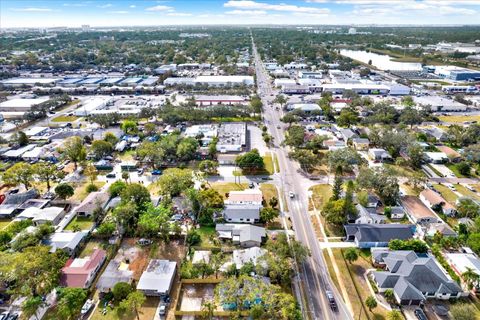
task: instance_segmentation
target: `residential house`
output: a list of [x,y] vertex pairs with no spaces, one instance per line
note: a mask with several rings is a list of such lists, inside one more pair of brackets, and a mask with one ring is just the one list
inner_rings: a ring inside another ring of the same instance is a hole
[[344,227],[346,234],[346,241],[353,241],[360,248],[387,247],[390,240],[397,239],[406,240],[413,237],[415,230],[415,226],[407,224],[346,224]]
[[43,242],[51,247],[51,252],[54,252],[59,249],[65,251],[68,255],[72,256],[76,253],[78,249],[80,244],[86,237],[87,233],[83,232],[56,232],[51,234],[49,238]]
[[264,261],[260,262],[259,259],[265,255],[268,251],[259,247],[255,246],[250,248],[238,250],[234,250],[233,253],[233,257],[232,261],[235,265],[237,269],[238,270],[242,268],[246,263],[253,263],[256,267],[257,263],[261,263],[265,264],[266,262]]
[[418,198],[414,196],[404,196],[401,200],[402,205],[406,212],[412,222],[417,224],[436,223],[441,222],[441,219],[434,212],[424,205],[422,201]]
[[226,204],[239,205],[255,205],[259,206],[262,205],[263,197],[262,193],[260,189],[248,189],[241,191],[230,191],[227,199],[225,202]]
[[75,210],[78,216],[85,217],[91,217],[96,209],[100,207],[100,208],[104,209],[106,206],[110,197],[107,192],[97,191],[99,192],[91,192],[82,202]]
[[459,162],[462,158],[461,154],[449,147],[444,145],[436,146],[437,150],[438,149],[446,155],[451,162]]
[[259,221],[260,217],[260,210],[262,207],[261,205],[241,204],[227,204],[223,212],[223,216],[226,222],[241,223],[255,223]]
[[387,223],[387,220],[385,216],[377,213],[375,208],[366,208],[360,204],[356,204],[357,213],[357,217],[355,220],[355,224],[380,224]]
[[232,240],[233,244],[235,244],[248,248],[261,245],[266,236],[265,228],[255,226],[247,224],[216,224],[216,230],[220,239],[227,239]]
[[441,223],[433,223],[429,224],[424,227],[425,231],[424,230],[425,235],[431,237],[438,233],[439,233],[444,237],[457,237],[458,235],[449,225],[444,222],[439,222]]
[[369,193],[367,197],[367,201],[366,206],[368,208],[377,208],[381,203],[380,199],[377,195],[370,193]]
[[[470,269],[478,275],[480,275],[480,260],[475,254],[471,253],[445,253],[445,257],[447,261],[458,276],[463,277],[463,274]],[[480,289],[480,282],[474,284],[476,292]],[[462,279],[465,280],[467,279]]]
[[424,129],[424,133],[428,136],[434,138],[438,141],[444,142],[448,140],[448,136],[445,131],[436,127],[432,127],[434,128],[428,128]]
[[343,139],[346,142],[353,139],[358,138],[358,137],[357,133],[350,129],[340,129],[339,131],[340,135]]
[[356,138],[352,139],[352,144],[355,150],[368,150],[370,142],[369,139],[365,138]]
[[391,210],[390,217],[392,219],[403,219],[405,215],[405,211],[404,211],[403,207],[399,206],[394,206],[390,207],[390,212]]
[[142,274],[138,282],[137,286],[137,290],[142,292],[147,296],[168,296],[170,292],[175,275],[176,271],[176,262],[167,260],[151,259],[146,269]]
[[95,249],[89,257],[72,259],[71,257],[67,262],[65,266],[61,271],[61,278],[60,282],[62,286],[74,288],[89,288],[106,259],[106,251],[99,249]]
[[372,258],[378,264],[383,264],[385,267],[385,271],[372,271],[372,277],[380,292],[384,292],[388,289],[392,289],[394,293],[395,298],[400,305],[418,305],[423,304],[428,298],[434,298],[444,300],[461,297],[465,295],[459,285],[451,279],[435,258],[429,255],[418,255],[413,251],[386,251],[377,250],[372,252]]
[[393,160],[389,153],[385,150],[380,148],[372,148],[368,150],[368,154],[367,152],[369,158],[374,161],[385,162]]
[[[9,193],[4,195],[4,199],[0,206],[0,218],[11,218],[20,212],[22,204],[29,200],[37,197],[38,193],[36,189],[31,189],[25,192],[13,193]],[[3,194],[0,198],[3,198]]]
[[422,202],[429,208],[435,211],[441,209],[444,214],[448,216],[456,216],[456,208],[445,200],[440,194],[430,189],[425,189],[420,193],[419,197]]
[[121,260],[113,259],[108,264],[104,271],[99,278],[96,284],[96,288],[103,293],[110,292],[115,285],[120,282],[131,283],[133,279],[134,272],[129,269],[129,264]]
[[32,220],[33,224],[37,226],[41,224],[50,223],[54,226],[58,225],[58,223],[62,220],[66,213],[63,207],[59,207],[51,206],[53,207],[49,207],[41,209],[36,208],[34,209],[38,212]]
[[441,152],[425,152],[424,154],[424,158],[427,162],[435,164],[442,164],[448,162],[449,160],[448,156],[445,153]]

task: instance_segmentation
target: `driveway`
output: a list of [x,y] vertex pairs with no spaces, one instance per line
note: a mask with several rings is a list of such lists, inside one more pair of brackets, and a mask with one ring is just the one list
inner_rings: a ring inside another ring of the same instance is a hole
[[248,125],[247,129],[248,129],[249,140],[250,142],[249,146],[250,150],[255,148],[258,149],[259,153],[262,155],[264,155],[269,151],[267,146],[264,141],[262,136],[262,132],[260,128],[253,125]]

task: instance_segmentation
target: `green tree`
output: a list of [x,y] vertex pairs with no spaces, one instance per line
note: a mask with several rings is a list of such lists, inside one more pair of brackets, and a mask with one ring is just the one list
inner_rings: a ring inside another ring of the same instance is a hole
[[132,286],[128,283],[124,282],[117,282],[112,289],[112,293],[115,300],[118,303],[127,298],[128,296],[133,290]]
[[456,163],[456,167],[460,174],[466,176],[470,176],[471,167],[470,166],[467,162],[463,161],[457,164]]
[[139,213],[141,212],[145,212],[148,206],[151,202],[150,192],[148,190],[145,186],[137,183],[132,183],[127,185],[125,189],[121,192],[120,196],[123,204],[131,202],[135,204],[136,209]]
[[218,172],[218,167],[219,165],[217,161],[209,160],[204,160],[199,163],[199,170],[204,173],[208,175],[216,175]]
[[200,243],[201,241],[201,237],[199,233],[199,232],[194,229],[192,230],[191,230],[187,233],[186,242],[189,246],[194,246]]
[[214,300],[207,300],[203,302],[202,307],[202,311],[201,309],[202,315],[202,319],[208,320],[212,320],[214,316],[214,313],[217,308],[217,307]]
[[279,211],[276,209],[268,207],[265,207],[260,210],[260,222],[268,224],[274,221],[279,215]]
[[480,207],[476,202],[469,198],[461,198],[458,200],[457,207],[457,216],[462,218],[464,217],[472,219],[474,219],[480,216]]
[[16,135],[14,135],[16,142],[21,146],[25,146],[29,144],[29,139],[27,135],[22,131],[18,131]]
[[109,143],[113,146],[114,146],[118,143],[119,139],[111,132],[106,132],[104,136],[103,140]]
[[171,229],[171,225],[170,220],[171,212],[168,208],[161,206],[155,207],[151,204],[149,204],[146,212],[140,215],[137,226],[137,232],[140,236],[149,238],[154,237],[159,237],[165,241],[169,241]]
[[93,154],[95,159],[98,160],[103,158],[108,155],[110,155],[113,151],[113,145],[109,142],[102,140],[94,140],[91,146],[91,151]]
[[73,288],[67,287],[60,290],[57,306],[57,315],[64,319],[73,319],[77,316],[81,309],[87,297],[87,294],[85,290],[81,288]]
[[32,167],[30,164],[23,162],[18,162],[4,172],[2,176],[3,182],[11,185],[16,186],[22,183],[27,190],[30,188],[34,172]]
[[385,289],[384,296],[387,302],[391,303],[395,302],[395,295],[393,289],[390,289],[390,288],[386,290]]
[[277,95],[273,101],[273,103],[277,103],[280,104],[280,105],[282,109],[285,104],[286,104],[288,100],[284,95],[281,94]]
[[286,113],[281,119],[281,121],[288,124],[289,125],[288,127],[290,128],[292,124],[297,122],[299,119],[300,118],[296,115],[290,112],[288,113]]
[[119,196],[123,190],[127,187],[127,185],[124,181],[118,180],[117,180],[110,185],[108,190],[111,198],[112,197],[113,198]]
[[302,149],[298,149],[298,148],[293,151],[289,152],[289,157],[293,159],[294,160],[298,161],[303,170],[304,170],[308,172],[312,171],[316,166],[320,164],[319,156],[310,150]]
[[327,161],[330,171],[330,172],[339,173],[348,172],[352,170],[354,165],[360,164],[361,159],[357,152],[349,147],[340,149],[328,152],[327,157]]
[[25,300],[22,304],[22,311],[25,317],[29,318],[33,316],[34,318],[38,320],[37,310],[42,306],[45,304],[40,296],[34,296],[36,297],[31,297]]
[[83,174],[89,178],[91,184],[93,185],[98,175],[98,171],[93,164],[88,164],[85,168]]
[[135,121],[129,120],[124,120],[121,125],[121,130],[126,134],[136,134],[138,131],[138,127]]
[[344,255],[345,260],[347,260],[350,264],[352,263],[358,259],[358,253],[356,248],[347,248],[349,249],[345,250]]
[[388,312],[387,316],[387,320],[403,320],[404,318],[401,313],[400,311],[396,310],[392,310]]
[[165,151],[163,147],[157,142],[152,142],[145,140],[137,147],[136,152],[138,157],[143,161],[150,164],[151,167],[154,168],[162,163],[165,159]]
[[371,310],[376,308],[378,304],[374,296],[369,296],[365,301],[365,305],[366,305],[370,312],[371,312],[373,311]]
[[195,159],[197,149],[198,149],[199,145],[198,141],[194,138],[188,137],[189,138],[182,139],[180,143],[178,144],[176,153],[179,159],[184,160],[186,161]]
[[409,158],[409,163],[412,168],[416,169],[420,168],[423,162],[423,153],[424,155],[423,148],[418,144],[412,144],[408,147],[406,152]]
[[287,129],[287,134],[285,139],[285,143],[290,146],[297,147],[297,148],[303,145],[304,143],[305,135],[305,131],[303,127],[296,125],[294,125]]
[[333,225],[340,226],[347,222],[347,217],[344,212],[345,202],[343,198],[338,200],[329,200],[324,206],[321,213],[324,218],[325,218],[326,222]]
[[258,96],[254,96],[256,97],[251,98],[250,103],[251,112],[255,115],[261,113],[263,105],[262,101],[261,100]]
[[160,192],[162,195],[175,196],[179,195],[182,191],[184,191],[193,186],[193,172],[189,169],[170,168],[165,170],[158,180],[157,183],[160,189]]
[[480,275],[478,274],[472,269],[468,267],[467,267],[465,272],[462,273],[462,276],[463,280],[467,283],[469,289],[471,290],[476,286],[478,286],[480,279]]
[[265,165],[263,159],[260,155],[257,149],[252,149],[251,151],[246,153],[242,155],[237,156],[235,160],[236,165],[247,172],[254,172],[261,171],[265,170]]
[[331,199],[335,201],[340,199],[341,194],[342,192],[343,180],[341,176],[339,175],[335,175],[333,188],[332,191],[332,195]]
[[138,311],[139,309],[146,300],[146,298],[142,292],[138,291],[132,291],[127,297],[127,298],[120,302],[119,307],[120,313],[129,313],[133,311],[134,311],[137,319],[138,320],[140,319]]
[[392,206],[396,205],[400,197],[398,180],[394,172],[385,168],[379,168],[375,170],[368,168],[362,168],[359,173],[357,177],[357,182],[359,187],[369,190],[374,190],[376,194],[380,197],[383,203],[388,206]]
[[56,166],[46,162],[40,162],[33,165],[32,169],[35,176],[39,181],[45,182],[47,186],[47,190],[50,191],[52,181],[63,178],[65,176],[64,172],[57,169]]
[[351,108],[347,108],[342,110],[336,120],[337,124],[342,127],[349,127],[358,123],[359,121],[358,112]]
[[74,195],[74,189],[70,184],[66,183],[59,183],[55,188],[55,192],[57,195],[59,197],[64,200]]
[[390,241],[388,246],[390,250],[394,251],[399,250],[411,250],[416,252],[417,253],[425,253],[428,251],[428,247],[425,242],[422,241],[418,239],[412,239],[406,240],[394,239]]
[[78,167],[78,163],[86,159],[86,150],[83,144],[82,138],[78,136],[74,136],[67,139],[64,144],[64,154],[68,159],[74,163],[75,171]]

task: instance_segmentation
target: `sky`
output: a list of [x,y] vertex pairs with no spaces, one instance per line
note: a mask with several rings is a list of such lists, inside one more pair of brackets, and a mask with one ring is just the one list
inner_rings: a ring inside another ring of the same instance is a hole
[[87,24],[93,27],[114,26],[194,25],[282,24],[286,25],[303,24],[332,24],[339,25],[362,24],[423,24],[427,25],[450,24],[480,24],[480,0],[295,0],[209,0],[205,1],[195,0],[172,0],[168,1],[138,0],[0,0],[0,28],[25,27],[78,27]]

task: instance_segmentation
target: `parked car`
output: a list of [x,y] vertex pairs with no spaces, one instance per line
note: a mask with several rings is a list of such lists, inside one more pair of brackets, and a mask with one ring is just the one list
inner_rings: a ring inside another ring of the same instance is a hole
[[422,320],[428,320],[428,319],[422,309],[418,308],[416,309],[415,309],[414,313],[417,318],[417,319]]
[[114,173],[108,173],[106,176],[106,178],[116,178],[116,174]]
[[94,305],[94,300],[92,299],[88,299],[82,307],[81,312],[82,315],[86,315]]
[[149,239],[142,238],[138,240],[137,243],[138,244],[144,246],[146,246],[152,244],[153,241]]
[[165,305],[161,305],[159,308],[159,315],[161,316],[166,315],[166,307]]
[[161,175],[162,173],[162,171],[158,169],[154,169],[156,170],[152,170],[151,174],[154,175]]
[[296,197],[295,196],[295,195],[291,190],[289,193],[289,197],[292,198]]

